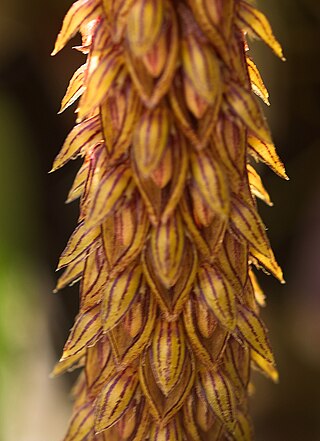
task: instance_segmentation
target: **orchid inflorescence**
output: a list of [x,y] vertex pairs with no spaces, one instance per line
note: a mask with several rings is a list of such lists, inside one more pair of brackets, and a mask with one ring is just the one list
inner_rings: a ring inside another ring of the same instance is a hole
[[80,280],[80,310],[54,374],[81,367],[82,371],[73,390],[74,409],[65,441],[213,441],[224,440],[249,441],[253,436],[248,410],[251,365],[256,367],[276,382],[278,375],[264,324],[258,313],[266,301],[252,268],[262,268],[283,282],[282,273],[271,250],[264,226],[257,212],[256,198],[273,205],[252,162],[262,161],[283,178],[288,178],[273,145],[268,127],[255,94],[268,104],[268,93],[256,66],[248,54],[247,35],[259,37],[282,59],[282,51],[265,16],[248,0],[77,0],[66,14],[54,51],[55,55],[80,30],[83,44],[75,48],[87,55],[87,61],[74,73],[62,103],[61,112],[80,98],[77,110],[77,125],[72,129],[54,163],[54,171],[79,155],[83,162],[68,196],[68,203],[80,197],[80,221],[60,258],[58,269],[66,268],[58,282],[57,290]]

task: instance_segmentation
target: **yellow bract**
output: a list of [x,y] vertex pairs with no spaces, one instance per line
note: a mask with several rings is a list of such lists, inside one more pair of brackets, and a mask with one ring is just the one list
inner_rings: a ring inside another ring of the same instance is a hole
[[57,54],[66,44],[80,29],[84,22],[86,22],[97,17],[101,11],[99,2],[92,0],[77,0],[72,6],[69,10],[64,19],[62,28],[60,32],[56,41],[54,49],[52,55]]
[[274,360],[267,335],[267,333],[264,325],[260,318],[252,311],[245,307],[241,305],[239,306],[238,327],[242,338],[246,340],[251,347],[262,357],[270,364],[274,365]]
[[131,368],[128,368],[123,371],[114,375],[102,390],[98,398],[96,405],[96,414],[95,431],[100,432],[110,427],[119,420],[126,411],[132,400],[138,385],[138,378],[135,371]]
[[180,215],[176,214],[169,219],[166,223],[160,225],[156,228],[152,229],[151,236],[151,251],[155,270],[162,283],[169,288],[175,284],[182,270],[182,261],[184,250],[185,239],[182,221]]
[[276,173],[281,177],[288,180],[289,179],[287,175],[283,164],[276,152],[274,145],[270,142],[265,142],[258,137],[250,133],[248,137],[248,141],[249,153],[251,154],[259,160],[264,162]]
[[85,347],[89,347],[93,345],[99,339],[102,328],[101,327],[100,311],[98,306],[96,306],[88,311],[78,316],[63,350],[62,360],[74,355]]
[[126,192],[131,193],[132,175],[130,169],[124,165],[120,165],[106,171],[100,169],[99,172],[100,176],[95,175],[94,180],[91,186],[92,188],[88,205],[88,213],[87,224],[92,226],[100,223],[109,215],[114,211],[121,198],[126,196]]
[[195,90],[207,103],[212,104],[219,93],[221,89],[220,78],[220,69],[219,62],[210,46],[202,44],[190,35],[186,40],[182,42],[182,64],[185,74],[192,84],[192,85]]
[[228,216],[230,200],[228,183],[223,169],[220,168],[214,158],[209,151],[205,150],[198,153],[191,153],[191,167],[194,184],[198,190],[205,202],[207,207],[221,216],[224,217]]
[[269,100],[269,94],[264,84],[261,76],[259,72],[257,67],[251,58],[247,56],[246,59],[248,68],[248,72],[250,77],[252,88],[256,95],[260,97],[265,103],[265,104],[270,105]]
[[158,108],[150,112],[145,113],[140,120],[137,125],[133,142],[133,152],[137,166],[143,176],[149,176],[159,165],[165,149],[167,145],[170,126],[169,123],[169,117],[166,108],[158,106]]
[[204,264],[199,268],[197,279],[194,288],[197,296],[203,298],[222,325],[232,332],[236,324],[236,299],[232,291],[232,287],[225,275],[215,267]]
[[214,373],[208,371],[204,369],[200,369],[197,388],[201,399],[206,400],[212,410],[225,424],[230,431],[233,432],[235,424],[235,400],[233,394],[232,385],[227,378],[222,373],[218,371]]
[[154,331],[150,355],[151,359],[151,363],[157,384],[165,395],[168,396],[169,394],[179,381],[184,365],[186,357],[186,345],[184,332],[181,324],[176,322],[158,321]]
[[283,54],[281,46],[274,36],[269,22],[263,13],[255,8],[251,5],[245,1],[239,1],[239,16],[242,21],[244,25],[249,31],[254,33],[260,38],[267,44],[268,44],[278,57],[284,60]]
[[102,301],[101,315],[104,332],[108,331],[114,327],[122,317],[139,291],[142,280],[142,276],[141,267],[134,263],[115,278],[108,281],[105,290]]
[[163,21],[164,9],[162,0],[137,0],[128,15],[127,26],[127,36],[131,49],[135,56],[144,55],[150,50],[159,35]]
[[99,228],[92,228],[88,230],[85,224],[81,223],[77,228],[70,238],[67,245],[60,258],[58,266],[58,270],[76,260],[89,248],[93,252],[93,245],[95,242],[98,247],[97,239],[99,238],[100,232]]
[[67,108],[71,105],[81,96],[85,89],[84,86],[84,75],[87,69],[87,65],[86,63],[80,67],[74,74],[71,79],[67,90],[65,95],[62,100],[61,105],[59,112],[62,113]]
[[97,143],[102,140],[102,135],[100,129],[100,125],[99,118],[96,116],[82,122],[74,127],[66,139],[63,145],[61,150],[57,156],[52,167],[52,171],[54,171],[66,164],[70,160],[75,158],[79,155],[84,153],[83,150],[84,148],[89,149]]

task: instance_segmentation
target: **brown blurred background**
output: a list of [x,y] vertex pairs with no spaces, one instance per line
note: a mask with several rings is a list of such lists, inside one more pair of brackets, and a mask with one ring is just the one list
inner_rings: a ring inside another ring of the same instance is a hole
[[[72,73],[82,62],[82,56],[68,48],[53,59],[49,56],[63,16],[72,1],[62,0],[1,0],[0,9],[0,268],[0,441],[58,441],[62,438],[69,414],[70,402],[67,393],[70,386],[71,376],[50,380],[48,375],[60,352],[77,309],[77,286],[56,295],[51,294],[56,280],[54,270],[59,256],[76,222],[77,204],[66,206],[63,202],[79,164],[70,164],[61,171],[48,175],[52,161],[74,121],[72,109],[57,117],[59,104]],[[280,372],[280,384],[274,385],[259,375],[255,377],[256,392],[252,400],[252,409],[255,421],[257,441],[320,441],[320,123],[320,0],[259,0],[260,8],[270,17],[275,32],[282,44],[288,61],[283,64],[262,43],[256,42],[252,45],[256,60],[271,95],[271,108],[266,110],[279,153],[285,162],[291,181],[285,182],[275,176],[265,167],[261,166],[261,173],[275,205],[273,209],[260,206],[277,257],[284,270],[287,282],[284,287],[262,273],[259,280],[268,294],[268,308],[262,313],[268,325]]]

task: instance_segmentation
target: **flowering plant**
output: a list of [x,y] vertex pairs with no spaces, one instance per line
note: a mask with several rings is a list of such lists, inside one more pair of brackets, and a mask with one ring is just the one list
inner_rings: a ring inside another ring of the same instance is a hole
[[65,441],[103,440],[114,441],[180,441],[251,440],[252,431],[248,410],[250,367],[254,365],[272,379],[277,381],[277,373],[265,326],[258,313],[265,300],[252,268],[261,268],[283,281],[282,273],[271,250],[264,226],[257,212],[256,196],[271,206],[271,202],[251,159],[264,162],[283,178],[288,178],[273,145],[268,127],[254,92],[268,105],[268,93],[256,66],[248,54],[247,35],[262,38],[281,59],[282,52],[266,18],[249,0],[77,0],[67,13],[53,53],[57,53],[80,30],[83,44],[76,48],[87,55],[87,61],[74,73],[62,103],[62,111],[79,99],[76,125],[68,136],[54,163],[54,171],[79,155],[83,162],[68,196],[68,202],[80,197],[79,224],[61,256],[58,269],[66,268],[58,282],[57,290],[80,279],[80,310],[54,374],[83,367],[73,392],[75,401],[73,414]]

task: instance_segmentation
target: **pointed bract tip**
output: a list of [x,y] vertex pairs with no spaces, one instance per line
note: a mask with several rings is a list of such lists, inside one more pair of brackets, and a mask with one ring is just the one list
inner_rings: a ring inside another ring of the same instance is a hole
[[59,51],[57,47],[55,46],[53,50],[50,55],[53,56],[55,56]]

